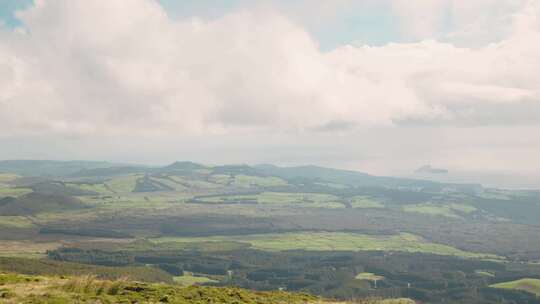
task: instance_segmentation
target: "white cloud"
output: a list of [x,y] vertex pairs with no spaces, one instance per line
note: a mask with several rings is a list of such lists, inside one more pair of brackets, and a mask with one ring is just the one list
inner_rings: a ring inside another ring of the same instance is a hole
[[[29,134],[188,134],[233,133],[239,130],[270,129],[287,131],[333,129],[388,125],[407,122],[437,124],[531,124],[540,122],[540,108],[540,60],[539,4],[532,2],[512,19],[513,29],[505,40],[481,48],[471,49],[434,41],[405,44],[392,44],[382,47],[359,47],[345,46],[328,53],[321,53],[315,40],[301,27],[279,13],[265,9],[239,11],[210,21],[200,19],[174,20],[153,0],[109,0],[97,1],[69,0],[47,1],[41,0],[33,7],[19,14],[26,30],[0,30],[0,135]],[[420,28],[431,26],[432,20],[428,22]]]

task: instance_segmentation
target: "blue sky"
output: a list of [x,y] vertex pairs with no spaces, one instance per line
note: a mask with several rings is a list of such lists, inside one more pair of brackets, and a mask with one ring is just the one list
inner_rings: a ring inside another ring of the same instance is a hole
[[20,25],[20,22],[15,18],[14,13],[17,10],[23,9],[28,6],[32,4],[32,0],[0,0],[0,18],[7,26],[11,27],[15,26]]
[[191,1],[161,0],[159,1],[172,16],[182,18],[182,17],[199,16],[205,18],[215,18],[242,8],[251,7],[258,5],[269,5],[289,16],[295,21],[302,24],[306,29],[320,44],[322,50],[330,50],[345,44],[358,44],[383,45],[389,42],[396,42],[400,40],[396,18],[388,7],[384,5],[369,5],[369,9],[359,9],[358,5],[352,4],[340,6],[336,5],[336,11],[321,20],[316,20],[317,14],[309,17],[297,15],[310,15],[309,1],[299,0],[252,1],[240,0]]
[[319,38],[323,49],[331,48],[337,46],[345,44],[358,44],[383,45],[389,42],[394,42],[399,40],[399,35],[394,16],[387,10],[379,9],[371,11],[348,11],[343,13],[339,18],[335,18],[332,23],[312,30],[312,33]]
[[[383,5],[371,5],[368,10],[352,9],[345,7],[337,10],[335,15],[327,18],[320,22],[313,22],[300,18],[295,20],[303,25],[306,29],[319,43],[322,50],[327,51],[346,44],[366,44],[374,46],[384,45],[388,42],[400,42],[399,28],[396,18],[388,8]],[[207,19],[217,18],[225,14],[244,8],[253,6],[256,1],[234,0],[215,0],[211,1],[197,0],[158,0],[172,18],[186,18],[195,16]],[[0,0],[0,20],[10,28],[22,25],[15,15],[15,11],[23,9],[32,4],[33,0]],[[280,11],[293,14],[299,12],[291,12],[292,8],[302,6],[301,0],[279,0],[270,2]]]

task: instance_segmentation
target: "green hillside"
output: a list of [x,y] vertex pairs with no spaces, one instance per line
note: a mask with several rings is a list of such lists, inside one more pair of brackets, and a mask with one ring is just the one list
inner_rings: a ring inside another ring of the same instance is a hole
[[48,212],[72,210],[82,209],[86,207],[79,199],[72,197],[62,195],[48,194],[44,194],[32,192],[17,198],[13,197],[8,197],[0,198],[0,216],[15,216],[30,215],[42,212]]

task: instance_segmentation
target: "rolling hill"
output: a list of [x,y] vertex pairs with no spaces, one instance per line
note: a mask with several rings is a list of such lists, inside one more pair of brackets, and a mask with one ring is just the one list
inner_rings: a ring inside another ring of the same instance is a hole
[[44,194],[32,192],[17,198],[13,197],[5,197],[0,199],[0,216],[20,216],[31,215],[42,212],[50,212],[82,209],[87,207],[83,202],[76,198],[62,195]]

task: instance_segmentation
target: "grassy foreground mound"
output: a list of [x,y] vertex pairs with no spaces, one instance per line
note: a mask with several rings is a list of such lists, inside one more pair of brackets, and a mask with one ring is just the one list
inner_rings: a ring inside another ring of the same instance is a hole
[[[310,295],[278,291],[264,292],[255,292],[237,288],[207,287],[200,286],[182,287],[164,284],[156,284],[144,283],[122,280],[113,281],[99,280],[92,276],[76,277],[55,277],[33,276],[14,274],[0,274],[0,303],[52,303],[56,304],[73,303],[176,303],[180,304],[189,303],[200,304],[205,303],[244,304],[281,304],[332,303]],[[366,300],[357,303],[376,304],[409,304],[415,302],[404,300]]]

